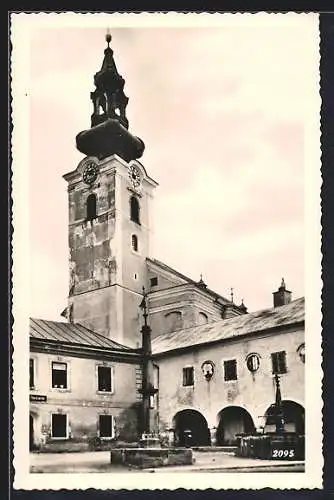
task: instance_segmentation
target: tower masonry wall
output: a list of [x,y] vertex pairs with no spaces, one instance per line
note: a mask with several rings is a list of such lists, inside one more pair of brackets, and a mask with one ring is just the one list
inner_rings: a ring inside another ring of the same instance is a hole
[[[93,186],[89,187],[82,182],[70,187],[69,192],[69,246],[70,260],[69,264],[70,270],[70,295],[107,286],[115,283],[117,278],[116,274],[117,270],[116,251],[114,242],[115,230],[115,181],[114,174],[104,173]],[[96,196],[96,218],[87,221],[87,197],[92,194]]]

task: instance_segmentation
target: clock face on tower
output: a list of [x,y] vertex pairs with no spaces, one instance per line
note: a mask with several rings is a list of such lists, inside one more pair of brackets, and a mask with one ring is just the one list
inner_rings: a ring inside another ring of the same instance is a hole
[[141,184],[141,173],[139,168],[135,165],[131,165],[129,168],[129,175],[130,181],[134,188],[138,188]]
[[87,184],[92,184],[96,179],[98,175],[98,168],[96,164],[92,161],[85,166],[83,173],[83,181]]

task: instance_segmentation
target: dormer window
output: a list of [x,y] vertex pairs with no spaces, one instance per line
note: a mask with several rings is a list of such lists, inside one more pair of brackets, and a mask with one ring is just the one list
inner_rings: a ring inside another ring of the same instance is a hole
[[182,312],[180,311],[173,311],[171,312],[170,312],[165,315],[167,331],[170,332],[177,330],[182,328]]
[[134,196],[133,195],[130,199],[130,219],[135,222],[135,223],[140,224],[140,207],[138,199]]
[[153,277],[150,279],[150,283],[151,287],[159,285],[158,284],[158,277]]
[[207,314],[203,313],[204,312],[199,312],[199,324],[207,324],[208,322],[208,318]]
[[86,214],[87,214],[86,218],[91,221],[97,217],[96,208],[96,196],[95,194],[91,194],[87,197],[86,206]]
[[134,233],[131,238],[132,247],[133,251],[138,252],[138,238]]

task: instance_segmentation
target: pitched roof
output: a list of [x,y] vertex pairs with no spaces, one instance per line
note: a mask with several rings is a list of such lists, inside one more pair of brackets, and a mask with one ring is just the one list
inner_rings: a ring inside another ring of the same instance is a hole
[[153,354],[161,354],[167,352],[190,347],[233,338],[281,326],[285,326],[304,321],[304,298],[303,297],[293,301],[286,305],[274,308],[262,310],[211,323],[188,328],[160,335],[152,340],[152,350]]
[[110,349],[119,351],[130,352],[134,350],[131,348],[118,343],[77,323],[70,323],[53,321],[33,318],[30,318],[30,339],[36,339],[64,343],[72,345],[80,345],[93,347]]
[[[196,281],[190,278],[176,270],[168,265],[157,259],[153,258],[146,258],[146,261],[153,264],[170,273],[173,274],[179,278],[184,280],[186,283],[195,285],[197,287],[210,295],[215,297],[216,299],[221,298],[225,304],[232,304],[231,301],[223,296],[212,290],[205,285],[204,288],[201,284],[202,280]],[[241,307],[236,304],[233,304],[233,305],[237,310]]]

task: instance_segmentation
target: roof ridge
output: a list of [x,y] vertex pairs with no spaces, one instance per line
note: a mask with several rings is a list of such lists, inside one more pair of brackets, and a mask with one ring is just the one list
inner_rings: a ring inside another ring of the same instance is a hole
[[159,335],[153,338],[152,339],[152,344],[154,344],[156,340],[161,340],[166,337],[170,336],[169,338],[181,332],[189,331],[191,329],[200,329],[204,327],[208,328],[213,327],[220,323],[225,326],[229,326],[229,322],[233,322],[237,318],[242,318],[246,319],[251,317],[255,317],[262,314],[267,311],[273,311],[282,310],[282,307],[286,307],[296,302],[305,300],[305,297],[299,297],[284,305],[279,307],[266,308],[247,313],[248,314],[236,315],[229,318],[216,320],[209,323],[191,326],[184,328],[172,331],[173,332],[166,332]]
[[220,298],[227,302],[227,303],[232,304],[237,308],[239,308],[240,307],[236,304],[235,304],[228,299],[224,296],[217,292],[216,292],[209,287],[206,287],[205,290],[204,290],[198,286],[198,281],[196,281],[188,276],[185,275],[176,269],[167,264],[160,260],[155,258],[146,257],[146,260],[163,267],[167,268],[189,283],[189,284],[193,284],[203,291]]
[[[112,343],[116,350],[118,346],[124,350],[128,350],[132,351],[134,349],[129,346],[120,343],[100,333],[85,326],[80,323],[72,323],[64,321],[59,321],[51,320],[40,318],[29,317],[30,320],[36,322],[40,321],[49,323],[58,324],[69,327],[78,327],[82,328],[87,331],[86,332],[91,334],[96,337],[107,342],[108,343]],[[81,345],[85,345],[83,341]],[[79,343],[81,342],[76,342]]]
[[158,265],[169,268],[172,271],[187,281],[192,283],[196,283],[193,279],[185,275],[169,265],[158,259],[154,258],[147,257],[146,260],[147,260]]

